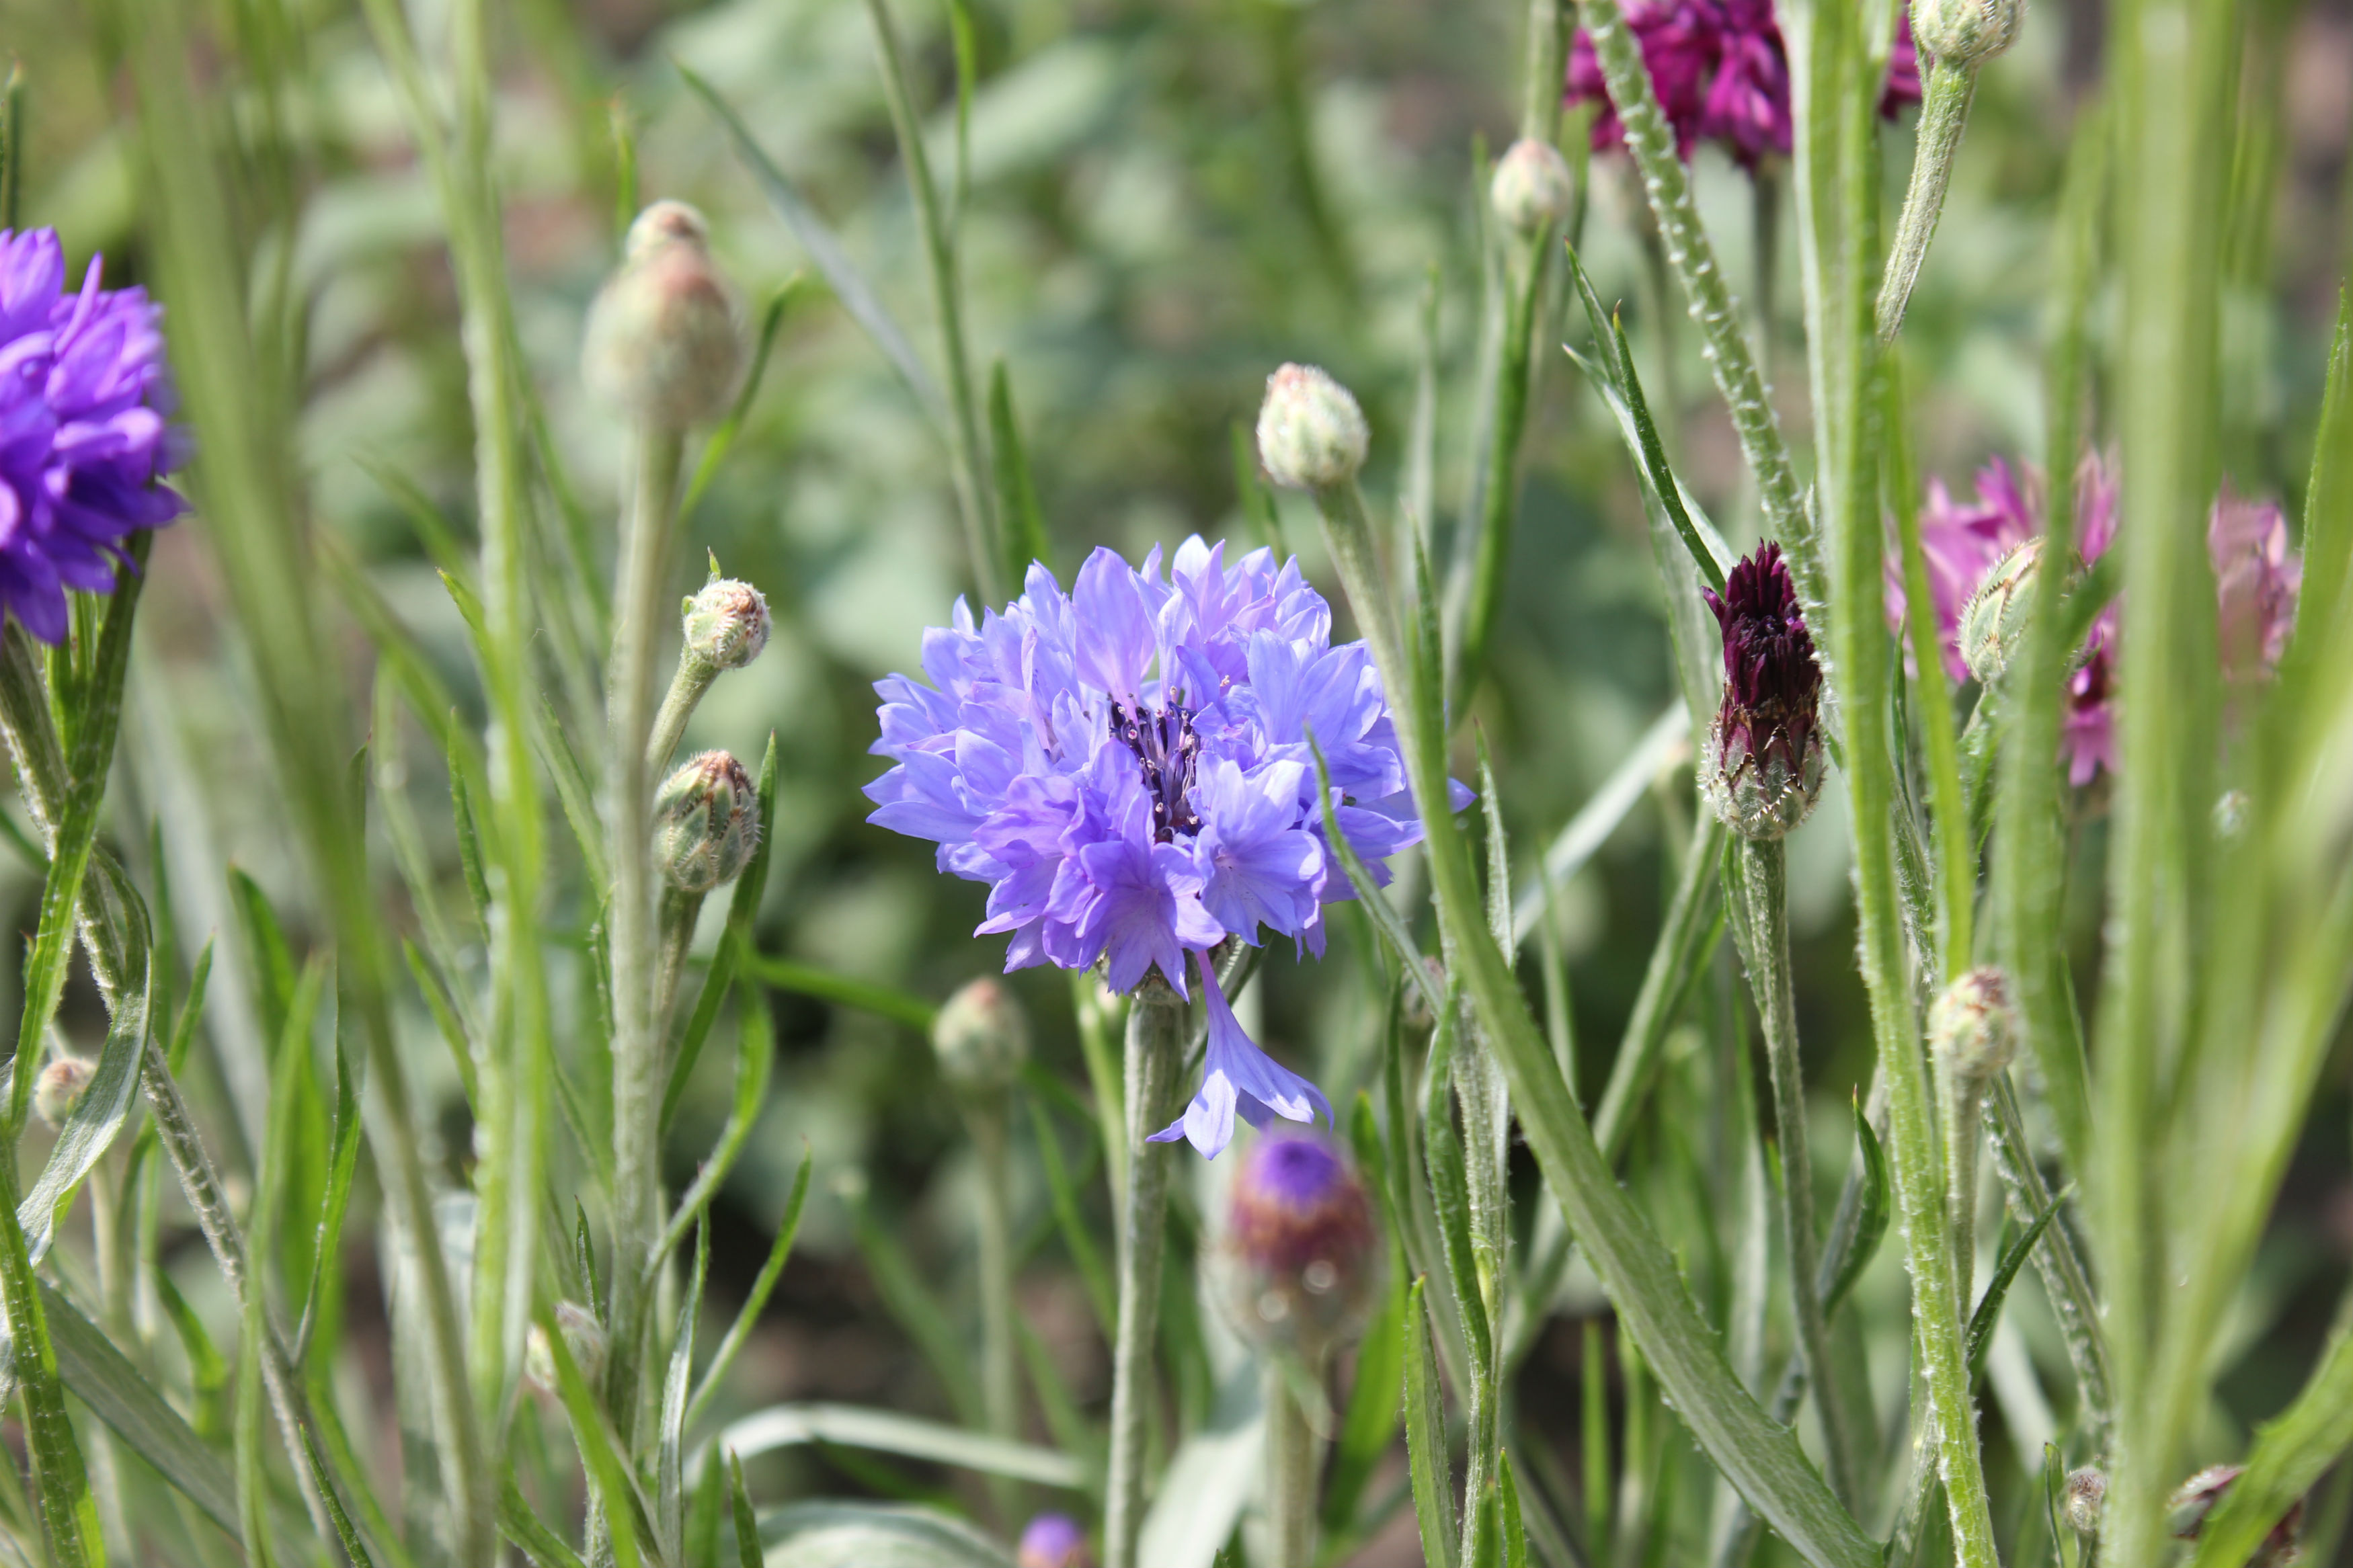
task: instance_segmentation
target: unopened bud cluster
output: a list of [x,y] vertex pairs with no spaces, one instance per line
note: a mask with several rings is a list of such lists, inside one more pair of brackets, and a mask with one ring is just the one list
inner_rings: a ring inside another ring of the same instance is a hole
[[746,868],[758,844],[757,795],[747,772],[730,752],[711,750],[691,759],[663,783],[654,805],[657,858],[670,884],[684,892],[701,894],[734,879]]
[[1522,138],[1513,144],[1496,164],[1489,185],[1492,212],[1507,228],[1524,237],[1532,236],[1565,220],[1572,211],[1576,184],[1567,161],[1553,144],[1533,138]]
[[1282,487],[1315,490],[1346,483],[1361,470],[1369,448],[1369,430],[1362,411],[1349,391],[1319,367],[1285,363],[1271,375],[1255,430],[1261,461],[1271,479]]
[[1909,20],[1916,44],[1941,63],[1971,68],[2006,50],[2014,40],[2023,16],[2023,0],[1915,0]]
[[1980,1083],[2007,1068],[2015,1052],[2018,1025],[2002,970],[1983,966],[1960,975],[1933,1004],[1928,1017],[1930,1049],[1947,1061],[1955,1078]]
[[706,225],[699,211],[683,202],[659,201],[644,209],[628,230],[622,264],[600,290],[588,313],[583,350],[583,373],[592,390],[628,415],[659,428],[675,431],[715,418],[730,405],[745,361],[742,316],[734,293],[709,253]]
[[1821,679],[1812,641],[1778,545],[1769,542],[1733,566],[1723,595],[1702,590],[1723,634],[1725,689],[1700,760],[1701,783],[1711,805],[1729,828],[1754,841],[1778,840],[1803,822],[1820,795],[1825,765],[1818,708]]
[[941,1009],[933,1025],[932,1040],[944,1077],[958,1090],[975,1094],[997,1093],[1011,1086],[1029,1055],[1030,1037],[1027,1015],[1008,988],[996,978],[984,977],[969,983],[954,994]]
[[1223,1307],[1239,1333],[1262,1348],[1287,1351],[1314,1362],[1357,1332],[1377,1281],[1377,1254],[1372,1209],[1366,1189],[1345,1155],[1319,1132],[1285,1131],[1264,1133],[1250,1146],[1232,1185],[1220,1258]]
[[2025,631],[2041,561],[2042,540],[2039,537],[2024,541],[2000,558],[1963,605],[1957,629],[1958,646],[1970,673],[1982,684],[1990,684],[2002,673],[2017,651]]

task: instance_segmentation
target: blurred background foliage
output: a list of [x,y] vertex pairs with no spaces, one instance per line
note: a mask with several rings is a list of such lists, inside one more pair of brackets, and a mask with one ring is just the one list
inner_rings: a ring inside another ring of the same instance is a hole
[[[1485,157],[1513,134],[1522,7],[1498,0],[979,0],[963,247],[967,330],[980,362],[1005,361],[1060,567],[1103,543],[1134,555],[1195,532],[1299,550],[1336,603],[1304,503],[1284,500],[1271,541],[1239,503],[1232,434],[1280,360],[1324,363],[1356,389],[1374,422],[1376,505],[1396,508],[1427,291],[1434,283],[1440,386],[1435,533],[1443,560],[1472,466]],[[876,677],[916,665],[921,633],[968,586],[942,447],[901,378],[829,292],[676,66],[705,78],[829,225],[919,344],[931,344],[929,297],[863,8],[847,0],[522,0],[498,8],[497,160],[519,331],[560,468],[607,561],[624,443],[577,384],[582,314],[615,257],[627,175],[611,123],[630,128],[639,195],[686,197],[709,214],[715,250],[754,309],[786,289],[780,336],[745,426],[689,523],[678,585],[699,582],[704,552],[769,595],[777,630],[765,657],[712,693],[688,739],[752,755],[773,728],[782,767],[761,950],[933,1003],[1001,961],[996,940],[971,940],[983,890],[936,875],[926,847],[864,825]],[[419,504],[470,543],[471,434],[439,211],[365,26],[344,0],[196,0],[199,84],[248,132],[242,233],[257,265],[290,268],[311,519],[417,640],[472,723],[483,704]],[[834,1398],[945,1415],[940,1368],[918,1350],[893,1259],[969,1321],[968,1152],[921,1032],[878,1013],[780,990],[776,1085],[755,1138],[716,1209],[710,1314],[723,1323],[759,1265],[806,1146],[818,1176],[798,1250],[723,1404]],[[1672,700],[1673,676],[1634,475],[1599,400],[1556,355],[1541,370],[1505,614],[1477,717],[1496,753],[1504,817],[1527,865]],[[1952,196],[1905,337],[1922,468],[1959,488],[1988,455],[2041,456],[2041,311],[2071,102],[2099,68],[2101,10],[2086,0],[2052,0],[1983,81]],[[2255,0],[2226,235],[2225,466],[2242,492],[2298,499],[2348,230],[2353,5]],[[134,847],[163,822],[183,947],[242,942],[227,868],[250,875],[299,930],[312,917],[259,739],[249,674],[197,521],[157,538],[112,831]],[[23,220],[63,234],[71,272],[103,249],[111,285],[142,279],[116,37],[85,0],[9,0],[0,46],[26,61],[30,87]],[[2300,1382],[2353,1258],[2347,1061],[2338,1053],[2239,1320],[2217,1437],[2270,1414]],[[1662,318],[1629,169],[1601,154],[1585,182],[1580,251],[1604,300],[1620,300],[1680,468],[1737,545],[1756,532],[1735,444],[1686,321]],[[1589,1097],[1639,985],[1692,796],[1672,773],[1561,895],[1556,911]],[[1791,849],[1799,1000],[1825,1148],[1844,1148],[1847,1087],[1870,1076],[1868,1018],[1855,965],[1840,785]],[[1379,1003],[1362,919],[1344,909],[1324,965],[1274,957],[1256,988],[1261,1038],[1346,1103],[1374,1062]],[[1726,1285],[1707,1212],[1729,1156],[1703,1120],[1714,1028],[1685,1027],[1628,1169],[1704,1300]],[[1016,1168],[1025,1316],[1082,1402],[1105,1396],[1108,1362],[1026,1132]],[[1794,235],[1759,216],[1774,195],[1707,148],[1695,162],[1702,209],[1743,295],[1777,278],[1769,358],[1798,382]],[[244,985],[216,981],[191,1090],[224,1148],[249,1142],[260,1030]],[[1039,1029],[1039,1104],[1065,1159],[1092,1163],[1069,985],[1054,970],[1016,977]],[[1566,1316],[1540,1344],[1521,1386],[1525,1419],[1573,1467],[1583,1340]],[[763,1460],[768,1493],[937,1488],[947,1474],[826,1451]],[[401,1019],[449,1169],[467,1146],[462,1098],[430,1018],[412,994]],[[1999,1353],[1989,1430],[2009,1435],[2008,1493],[2019,1508],[2051,1413]],[[1903,1279],[1890,1247],[1862,1292],[1884,1395],[1902,1397]],[[669,1155],[681,1183],[726,1113],[727,1053],[712,1051],[690,1089]],[[951,103],[955,67],[944,6],[898,6],[923,101]],[[375,742],[423,802],[448,789],[435,745],[420,731]],[[353,1289],[347,1377],[385,1377],[376,1292]],[[577,963],[555,973],[563,1070],[598,1070],[570,1041],[593,998]],[[355,711],[369,702],[370,643],[346,605],[332,612]],[[212,1263],[189,1234],[174,1256],[190,1300],[229,1316]],[[31,931],[38,872],[0,858],[0,912]],[[2035,1363],[2064,1367],[2038,1291],[2012,1314]],[[2094,794],[2076,824],[2079,887],[2095,887],[2105,828]],[[459,859],[446,812],[419,813],[454,889]],[[62,1021],[69,1036],[102,1027],[94,997],[77,991]],[[590,921],[575,870],[554,905],[559,928]],[[1891,212],[1910,159],[1908,122],[1887,147]],[[1733,998],[1728,966],[1693,1008],[1702,1025]],[[934,169],[953,167],[951,124],[932,120]],[[2095,943],[2087,905],[2073,934],[2087,982]],[[378,1261],[355,1226],[349,1266],[364,1278]],[[1410,1558],[1401,1513],[1377,1560]],[[385,920],[414,918],[386,874]],[[410,8],[429,40],[437,0]]]

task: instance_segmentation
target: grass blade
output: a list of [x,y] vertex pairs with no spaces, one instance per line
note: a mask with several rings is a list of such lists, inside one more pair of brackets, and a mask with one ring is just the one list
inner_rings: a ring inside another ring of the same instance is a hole
[[1000,358],[993,364],[987,403],[998,516],[1003,521],[1009,583],[1021,584],[1032,562],[1052,567],[1051,549],[1029,462],[1022,441],[1005,362]]
[[687,1409],[686,1423],[691,1426],[702,1411],[757,1321],[790,1256],[807,1195],[813,1159],[806,1148],[774,1244],[740,1310],[709,1363]]
[[498,1521],[501,1532],[538,1568],[586,1568],[582,1559],[537,1517],[509,1474],[500,1500]]
[[650,1292],[671,1252],[681,1245],[720,1190],[754,1127],[764,1105],[775,1054],[773,1032],[765,1002],[754,990],[745,995],[741,1024],[733,1102],[731,1114],[712,1153],[680,1202],[645,1268],[641,1287]]
[[1884,1152],[1858,1099],[1852,1105],[1860,1160],[1862,1163],[1862,1205],[1850,1245],[1825,1261],[1831,1282],[1821,1297],[1824,1316],[1833,1312],[1873,1258],[1885,1233],[1891,1215],[1890,1181]]
[[841,1405],[809,1404],[776,1405],[727,1425],[717,1436],[713,1451],[738,1457],[803,1445],[827,1444],[891,1454],[1051,1487],[1076,1489],[1085,1484],[1086,1469],[1078,1458],[1059,1451],[886,1410]]
[[2068,1194],[2064,1191],[2055,1195],[2031,1224],[2004,1249],[1969,1323],[1966,1342],[1966,1358],[1973,1377],[1981,1371],[1985,1355],[1989,1349],[2007,1294],[2018,1273],[2058,1215]]
[[659,1525],[665,1549],[675,1559],[682,1552],[684,1493],[682,1466],[684,1425],[691,1378],[695,1332],[709,1263],[709,1226],[706,1220],[698,1224],[695,1259],[679,1316],[663,1387],[657,1462]]
[[1404,1405],[1412,1493],[1425,1561],[1433,1568],[1454,1568],[1458,1562],[1458,1538],[1452,1501],[1452,1483],[1437,1373],[1425,1299],[1427,1280],[1417,1278],[1409,1291],[1404,1329]]
[[764,1559],[759,1530],[744,1479],[740,1458],[731,1449],[726,1455],[732,1525],[736,1544],[739,1568],[763,1568]]

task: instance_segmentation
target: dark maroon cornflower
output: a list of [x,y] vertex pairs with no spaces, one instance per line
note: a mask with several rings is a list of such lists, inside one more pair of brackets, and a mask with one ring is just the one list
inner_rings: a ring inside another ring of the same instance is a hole
[[179,457],[170,416],[174,402],[156,309],[141,289],[101,289],[100,259],[93,258],[79,292],[66,293],[63,251],[54,229],[0,231],[0,606],[44,643],[58,644],[69,629],[65,589],[111,593],[129,534],[166,524],[186,509],[181,497],[162,482]]
[[1230,1189],[1223,1251],[1229,1285],[1227,1305],[1239,1331],[1262,1345],[1293,1350],[1314,1360],[1356,1329],[1373,1282],[1376,1236],[1369,1198],[1345,1156],[1321,1134],[1286,1130],[1263,1135],[1251,1145]]
[[[1753,171],[1769,155],[1788,155],[1793,145],[1790,84],[1786,50],[1770,0],[1637,0],[1624,8],[1625,20],[1639,43],[1658,99],[1686,161],[1699,140],[1717,139],[1738,163]],[[1623,130],[1588,36],[1580,29],[1574,42],[1567,75],[1567,101],[1601,103],[1590,141],[1595,151],[1609,151],[1623,144]],[[1907,17],[1900,18],[1881,110],[1887,116],[1921,97],[1918,64]]]
[[1069,1515],[1049,1512],[1034,1516],[1024,1530],[1017,1549],[1017,1568],[1092,1568],[1093,1560],[1083,1528]]
[[1824,763],[1818,710],[1821,679],[1811,637],[1778,545],[1769,541],[1733,566],[1723,595],[1702,589],[1723,633],[1725,689],[1702,759],[1703,783],[1711,802],[1726,825],[1751,840],[1776,840],[1798,826],[1810,811],[1821,785]]

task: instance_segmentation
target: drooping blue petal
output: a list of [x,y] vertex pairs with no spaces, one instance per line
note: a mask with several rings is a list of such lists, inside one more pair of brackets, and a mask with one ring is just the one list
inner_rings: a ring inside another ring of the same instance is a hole
[[1167,1143],[1183,1137],[1206,1157],[1214,1159],[1230,1142],[1235,1116],[1261,1127],[1273,1117],[1310,1123],[1319,1115],[1329,1124],[1335,1120],[1328,1100],[1312,1082],[1279,1066],[1248,1038],[1219,988],[1209,952],[1196,952],[1209,1020],[1203,1084],[1181,1117],[1146,1141]]

